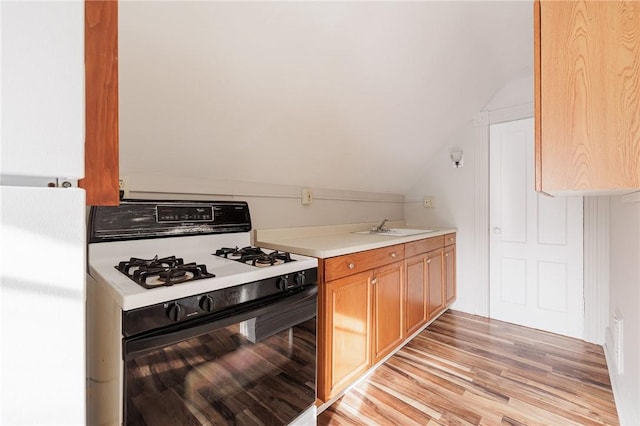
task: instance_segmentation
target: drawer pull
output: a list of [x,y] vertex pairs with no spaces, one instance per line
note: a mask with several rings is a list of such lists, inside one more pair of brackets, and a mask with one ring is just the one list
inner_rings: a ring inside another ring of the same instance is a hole
[[427,263],[431,263],[431,259],[427,259]]
[[353,263],[349,263],[348,266],[349,269],[353,269],[355,268],[355,264]]
[[450,237],[452,238],[449,238],[449,241],[454,241],[454,238]]
[[445,257],[448,257],[449,255],[449,253],[447,253],[446,252]]
[[373,278],[371,282],[372,282],[372,286],[373,285],[377,284],[377,278]]
[[390,256],[393,258],[397,257],[396,256],[396,254],[397,253],[394,252],[390,253]]

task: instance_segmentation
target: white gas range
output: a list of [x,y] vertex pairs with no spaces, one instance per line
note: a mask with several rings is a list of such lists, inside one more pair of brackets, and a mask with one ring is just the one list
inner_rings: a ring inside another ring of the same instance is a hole
[[[277,264],[270,266],[254,266],[250,263],[245,263],[215,255],[215,252],[223,247],[246,249],[250,244],[250,232],[228,234],[195,236],[184,236],[177,238],[162,238],[96,243],[89,244],[89,267],[91,276],[109,285],[109,289],[114,299],[124,311],[197,294],[221,289],[249,282],[262,280],[274,277],[287,277],[293,280],[298,272],[317,267],[317,259],[298,255],[290,254],[291,262]],[[152,261],[156,256],[160,259],[174,256],[183,260],[184,264],[194,263],[205,267],[207,272],[216,276],[210,278],[176,283],[171,285],[157,285],[150,291],[116,268],[120,263],[134,258]],[[263,253],[268,255],[275,252],[264,248]]]
[[[303,416],[314,419],[316,346],[315,338],[317,287],[317,259],[298,255],[250,247],[251,222],[247,202],[148,201],[123,201],[119,207],[92,207],[89,221],[88,340],[90,392],[89,421],[98,423],[139,424],[175,424],[176,418],[187,424],[237,424],[255,418],[270,424],[287,424]],[[278,389],[264,393],[273,384],[292,391],[278,403]],[[171,368],[171,375],[167,373],[167,359]]]

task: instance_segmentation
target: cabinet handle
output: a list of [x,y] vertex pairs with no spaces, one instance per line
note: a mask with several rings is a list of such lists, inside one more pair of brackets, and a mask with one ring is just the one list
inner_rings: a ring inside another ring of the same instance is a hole
[[372,282],[372,286],[373,285],[377,284],[377,278],[373,278],[371,282]]
[[348,266],[349,269],[353,269],[355,268],[355,264],[353,263],[349,263]]
[[447,253],[446,252],[445,257],[448,257],[449,255],[449,253]]
[[427,263],[431,263],[431,259],[427,259]]
[[393,258],[397,257],[396,256],[396,253],[394,252],[393,252],[389,255]]
[[454,241],[454,238],[450,237],[452,238],[449,238],[449,241]]

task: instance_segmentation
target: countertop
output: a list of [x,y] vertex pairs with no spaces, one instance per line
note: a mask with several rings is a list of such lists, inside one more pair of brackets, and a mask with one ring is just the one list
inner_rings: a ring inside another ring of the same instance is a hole
[[456,232],[456,228],[442,228],[410,226],[405,226],[403,222],[389,222],[386,227],[391,228],[425,229],[432,231],[406,236],[394,236],[382,234],[356,233],[371,229],[373,224],[357,224],[326,226],[289,228],[261,230],[254,230],[253,244],[260,247],[284,251],[319,258],[327,258],[361,251],[374,249],[443,235]]

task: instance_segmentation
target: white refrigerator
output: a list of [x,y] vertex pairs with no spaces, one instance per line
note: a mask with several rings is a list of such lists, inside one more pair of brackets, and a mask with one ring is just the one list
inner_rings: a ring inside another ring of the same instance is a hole
[[0,5],[1,43],[0,238],[0,425],[72,425],[85,423],[86,380],[85,365],[85,322],[86,224],[85,191],[77,187],[77,180],[84,176],[84,3],[80,1],[50,1],[34,2],[1,0]]

